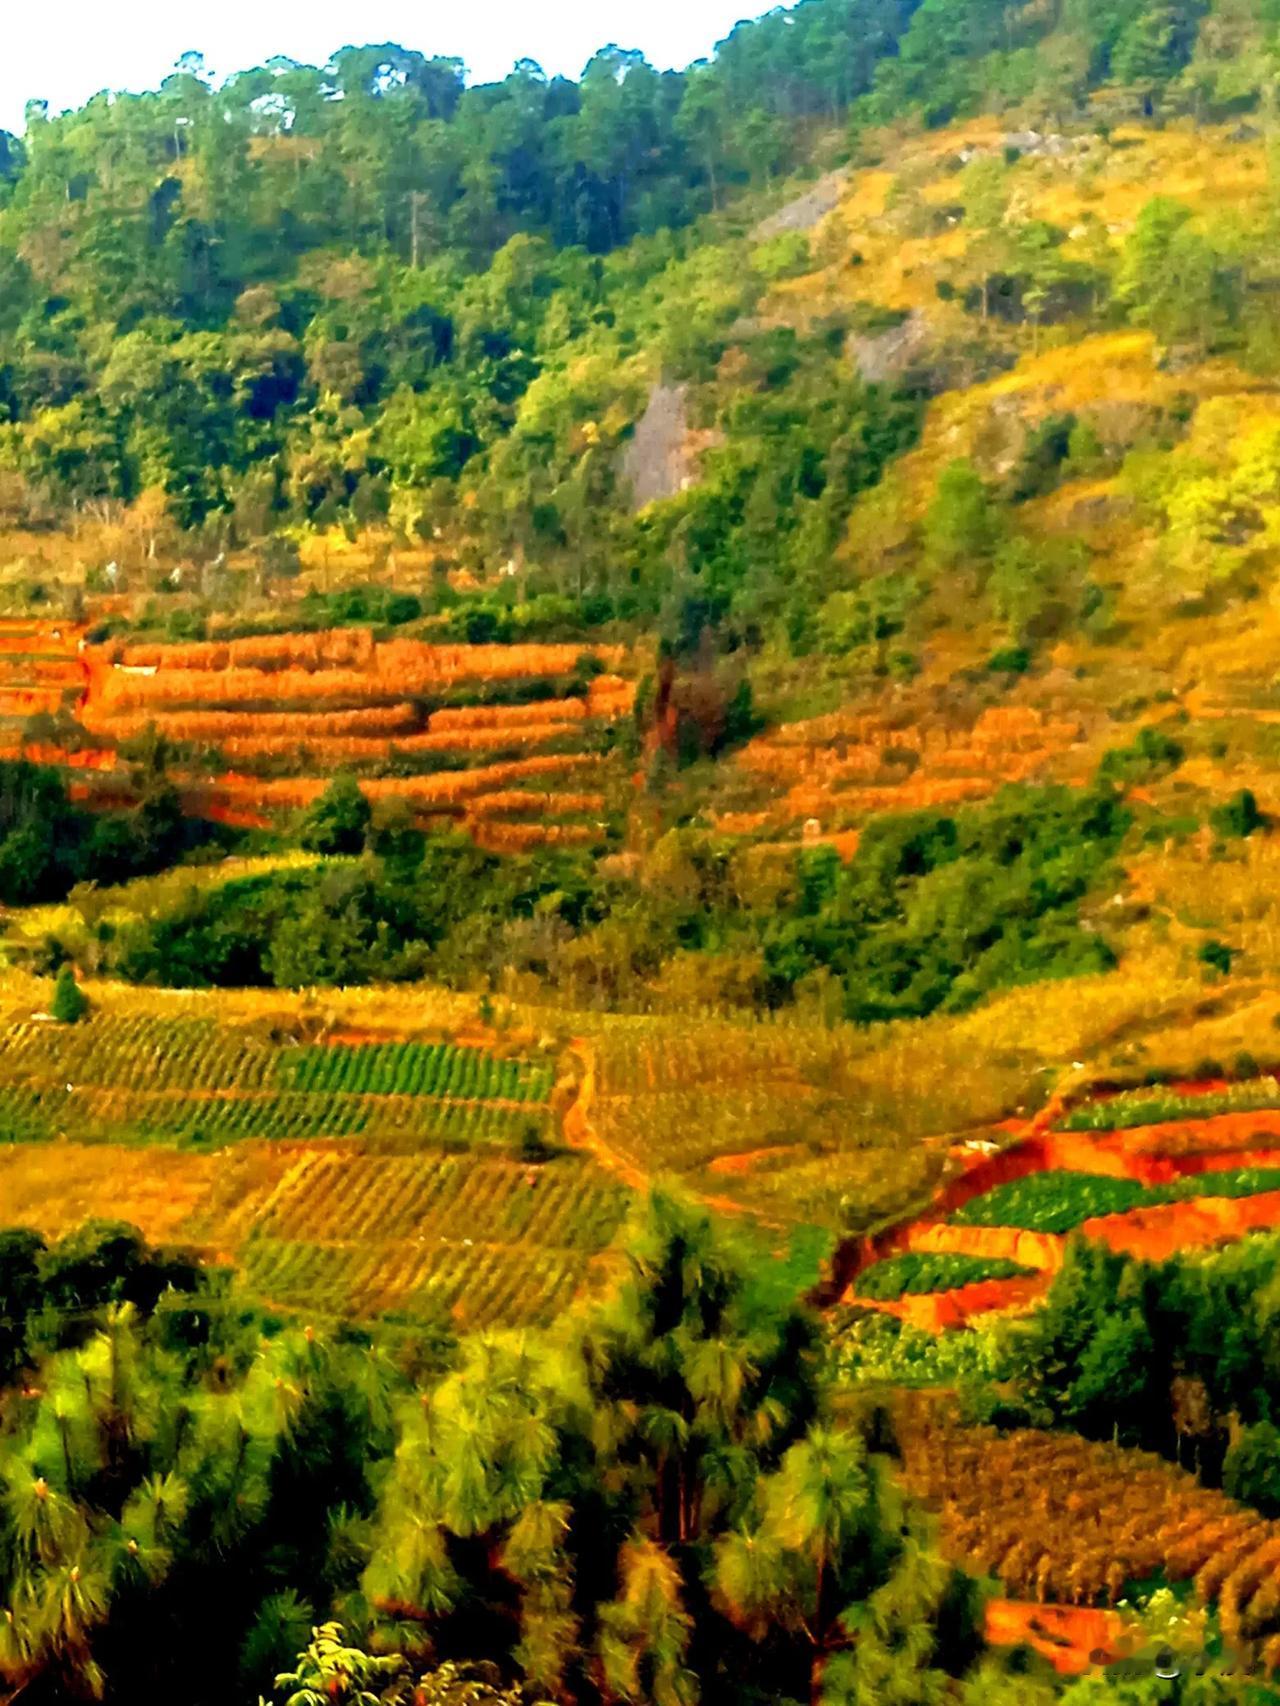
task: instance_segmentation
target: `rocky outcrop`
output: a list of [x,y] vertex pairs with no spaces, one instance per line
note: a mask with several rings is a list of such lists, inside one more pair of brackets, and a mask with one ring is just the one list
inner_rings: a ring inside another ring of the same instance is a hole
[[810,188],[758,223],[752,234],[755,239],[763,240],[789,232],[804,232],[810,230],[837,206],[847,180],[847,172],[841,170],[828,173]]
[[690,428],[687,413],[687,386],[658,382],[652,387],[647,406],[624,449],[621,461],[621,476],[631,489],[633,509],[640,510],[650,503],[678,495],[699,479],[701,453],[723,441],[718,431],[697,431]]
[[928,348],[930,337],[929,321],[918,311],[912,311],[900,324],[877,333],[849,335],[847,353],[865,382],[880,384],[899,377],[913,366]]

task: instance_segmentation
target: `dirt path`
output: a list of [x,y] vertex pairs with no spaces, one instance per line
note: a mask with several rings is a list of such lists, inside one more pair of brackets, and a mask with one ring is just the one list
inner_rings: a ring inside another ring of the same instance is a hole
[[563,1113],[561,1127],[565,1142],[572,1149],[588,1155],[604,1169],[638,1192],[646,1192],[651,1182],[650,1176],[601,1138],[591,1118],[596,1096],[597,1062],[595,1048],[587,1038],[576,1038],[569,1045],[568,1056],[578,1069],[572,1078],[561,1077],[553,1092],[553,1107],[557,1095],[566,1089],[571,1097]]
[[[557,1091],[570,1095],[562,1115],[561,1128],[565,1143],[572,1149],[590,1156],[599,1165],[634,1191],[645,1194],[653,1183],[653,1175],[607,1142],[600,1134],[592,1118],[596,1098],[597,1060],[595,1047],[587,1038],[575,1038],[566,1052],[578,1070],[572,1078],[562,1076],[553,1093],[553,1108]],[[690,1189],[690,1194],[708,1209],[730,1216],[749,1215],[762,1225],[781,1230],[785,1224],[762,1215],[733,1198]]]

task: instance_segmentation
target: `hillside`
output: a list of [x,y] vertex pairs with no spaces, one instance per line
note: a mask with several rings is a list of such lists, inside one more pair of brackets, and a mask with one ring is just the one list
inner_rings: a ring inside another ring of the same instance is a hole
[[1102,1701],[1261,1706],[1280,1697],[1280,1443],[1274,1322],[1280,1285],[1280,229],[1273,105],[1279,20],[1263,2],[808,0],[739,26],[707,62],[666,74],[613,45],[570,82],[523,60],[502,84],[471,86],[457,62],[393,45],[344,48],[323,68],[276,59],[217,84],[189,54],[159,90],[29,117],[0,153],[0,1706],[436,1701],[439,1706],[1083,1706]]

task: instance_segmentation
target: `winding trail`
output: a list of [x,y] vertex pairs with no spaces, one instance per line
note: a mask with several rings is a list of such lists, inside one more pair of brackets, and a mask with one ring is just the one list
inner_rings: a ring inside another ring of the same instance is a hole
[[[558,1093],[567,1097],[561,1117],[561,1132],[568,1147],[589,1157],[631,1189],[639,1193],[646,1193],[654,1182],[654,1176],[602,1137],[591,1117],[596,1100],[598,1062],[595,1046],[588,1038],[579,1037],[572,1040],[566,1052],[567,1060],[577,1069],[561,1075],[553,1092],[553,1109]],[[730,1197],[690,1190],[690,1194],[706,1208],[730,1216],[748,1215],[762,1225],[780,1230],[783,1223],[764,1217]]]

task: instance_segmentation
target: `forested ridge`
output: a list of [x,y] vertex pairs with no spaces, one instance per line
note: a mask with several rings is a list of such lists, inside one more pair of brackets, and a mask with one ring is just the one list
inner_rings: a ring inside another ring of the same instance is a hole
[[[656,542],[631,529],[616,456],[653,379],[709,376],[731,329],[796,253],[785,235],[763,245],[748,239],[754,218],[789,175],[848,160],[868,126],[908,118],[935,125],[991,104],[1024,104],[1067,122],[1101,89],[1119,92],[1117,112],[1232,111],[1255,100],[1267,77],[1267,10],[1121,2],[1024,8],[977,0],[911,6],[904,0],[808,0],[738,27],[707,62],[666,74],[619,47],[603,48],[575,83],[522,61],[502,84],[467,86],[459,62],[392,45],[344,48],[322,69],[279,59],[211,85],[193,54],[152,94],[100,97],[65,115],[32,104],[24,136],[0,138],[0,457],[10,512],[37,516],[95,500],[152,501],[180,528],[210,528],[217,544],[255,541],[288,526],[364,525],[387,517],[407,536],[444,537],[460,552],[517,551],[548,567],[572,558],[576,591],[606,585],[619,547],[662,561],[676,524],[655,520]],[[871,415],[860,436],[823,437],[821,415],[861,409],[855,386],[838,379],[819,339],[785,405],[815,436],[787,478],[793,490],[838,510],[902,439]],[[720,521],[694,514],[694,533]]]

